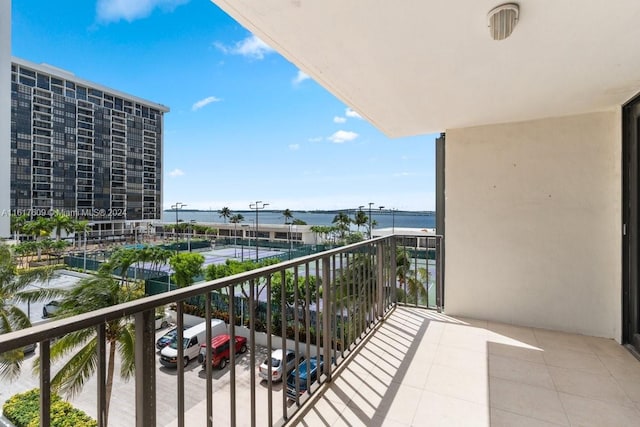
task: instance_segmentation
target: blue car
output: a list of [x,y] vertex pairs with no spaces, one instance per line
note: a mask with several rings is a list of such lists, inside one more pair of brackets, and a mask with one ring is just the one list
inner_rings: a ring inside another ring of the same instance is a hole
[[[309,378],[311,384],[317,381],[318,373],[322,374],[323,362],[322,358],[312,357],[300,363],[298,369],[294,369],[287,377],[287,397],[294,400],[299,396],[303,394],[307,391],[307,378]],[[296,388],[296,382],[298,382],[298,388]]]
[[157,340],[156,343],[156,349],[161,350],[166,346],[176,339],[177,333],[177,328],[173,328],[164,335]]

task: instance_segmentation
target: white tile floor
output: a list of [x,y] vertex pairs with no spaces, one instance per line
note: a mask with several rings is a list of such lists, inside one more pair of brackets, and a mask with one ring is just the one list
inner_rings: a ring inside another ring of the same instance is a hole
[[342,370],[338,372],[324,394],[294,424],[313,426],[523,426],[640,426],[640,363],[621,346],[612,340],[468,319],[454,318],[421,309],[398,308]]

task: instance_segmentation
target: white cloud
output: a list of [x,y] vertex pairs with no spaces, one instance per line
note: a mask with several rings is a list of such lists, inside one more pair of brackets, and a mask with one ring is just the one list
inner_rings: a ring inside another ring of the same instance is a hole
[[295,86],[299,85],[302,82],[310,78],[311,77],[299,69],[298,72],[296,76],[292,81],[292,84]]
[[362,119],[362,117],[361,115],[350,108],[346,108],[345,113],[346,116],[351,118],[355,118]]
[[255,59],[259,60],[263,59],[265,55],[274,52],[274,49],[269,46],[255,35],[251,35],[232,46],[226,46],[220,42],[215,42],[214,46],[226,54],[240,55],[251,59]]
[[154,9],[159,8],[165,11],[172,11],[177,7],[190,1],[188,0],[99,0],[96,7],[97,19],[101,22],[116,22],[122,20],[131,22],[137,19],[144,18],[150,15]]
[[344,117],[338,116],[336,116],[333,118],[333,122],[336,123],[344,123],[348,120]]
[[329,140],[335,143],[342,143],[352,141],[356,139],[359,135],[357,133],[350,131],[339,130],[327,138]]
[[291,144],[288,146],[290,150],[294,151],[299,150],[300,146],[299,144]]
[[320,142],[324,139],[321,137],[313,137],[308,139],[309,142]]
[[214,96],[209,96],[211,97],[208,97],[198,101],[192,105],[192,111],[196,111],[211,103],[221,101],[221,99]]
[[169,172],[169,176],[174,177],[183,176],[185,172],[180,169],[177,168]]

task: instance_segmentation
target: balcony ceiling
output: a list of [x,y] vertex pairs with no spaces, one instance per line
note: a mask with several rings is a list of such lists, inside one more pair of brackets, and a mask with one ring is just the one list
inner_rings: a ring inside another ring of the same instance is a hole
[[393,1],[371,0],[211,0],[217,5],[348,105],[389,136],[396,137],[444,131],[448,129],[583,113],[613,108],[625,102],[640,90],[640,2],[636,0],[586,0],[578,1],[538,0],[520,1],[520,20],[510,38],[494,42],[487,29],[487,13],[501,1],[471,0],[413,0]]

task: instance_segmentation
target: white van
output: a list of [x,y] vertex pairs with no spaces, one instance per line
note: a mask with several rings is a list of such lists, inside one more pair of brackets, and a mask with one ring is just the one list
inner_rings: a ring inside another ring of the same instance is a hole
[[[183,338],[184,365],[186,366],[190,360],[198,357],[200,348],[200,344],[206,342],[206,322],[203,322],[184,331]],[[173,340],[170,344],[161,349],[160,362],[163,366],[173,368],[177,366],[177,340]],[[220,334],[227,333],[227,327],[225,322],[219,319],[211,319],[211,336],[214,337]]]

